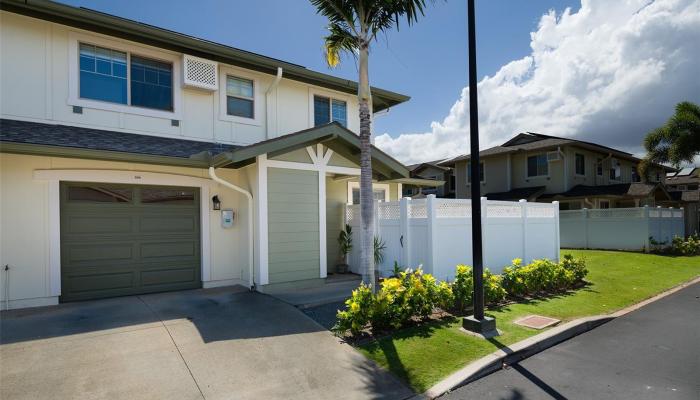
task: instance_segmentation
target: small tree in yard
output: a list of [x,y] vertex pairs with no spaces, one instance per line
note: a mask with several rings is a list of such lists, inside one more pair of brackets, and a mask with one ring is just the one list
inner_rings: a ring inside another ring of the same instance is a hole
[[676,167],[685,162],[692,163],[694,159],[700,152],[700,106],[690,102],[677,103],[674,115],[662,126],[648,133],[644,140],[644,146],[648,154],[639,167],[640,176],[646,179],[649,163],[669,163]]
[[363,272],[363,282],[371,286],[373,291],[376,291],[373,252],[373,234],[374,230],[371,152],[370,135],[371,137],[370,118],[371,94],[370,90],[368,65],[370,45],[377,38],[377,34],[386,32],[395,26],[399,29],[399,21],[403,19],[409,25],[417,21],[418,17],[424,13],[426,0],[311,0],[318,13],[329,19],[328,27],[329,33],[325,38],[326,63],[331,67],[339,66],[341,53],[348,52],[359,59],[359,84],[358,91],[360,126],[360,165],[361,169],[360,184],[361,227],[360,238],[360,268]]

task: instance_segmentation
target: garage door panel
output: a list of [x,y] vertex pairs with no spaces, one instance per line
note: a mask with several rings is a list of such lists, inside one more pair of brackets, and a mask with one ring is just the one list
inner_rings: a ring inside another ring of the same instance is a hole
[[134,245],[131,243],[111,243],[100,243],[84,245],[65,245],[62,249],[62,255],[65,255],[64,262],[67,262],[68,264],[106,260],[124,260],[131,261],[134,257]]
[[194,269],[191,265],[189,268],[175,270],[173,269],[162,270],[144,271],[141,272],[141,281],[143,286],[150,286],[183,283],[193,282],[197,280]]
[[69,216],[64,219],[65,225],[65,234],[93,234],[108,233],[112,234],[131,233],[134,231],[134,217],[127,215],[107,216],[102,213],[99,215],[91,215]]
[[94,275],[75,276],[65,277],[62,283],[65,291],[72,293],[80,293],[100,291],[104,290],[129,289],[133,287],[135,283],[135,274],[132,270],[128,272],[114,273]]
[[178,257],[195,257],[198,253],[198,247],[195,242],[187,241],[172,241],[168,242],[164,242],[144,243],[140,244],[140,254],[141,260],[146,261],[155,258]]
[[[106,186],[95,184],[61,183],[61,256],[62,290],[61,301],[79,300],[201,287],[201,265],[199,191],[195,188],[154,187],[134,185],[116,185]],[[85,186],[85,188],[68,191],[72,186]],[[120,195],[119,201],[112,201],[115,192]],[[121,196],[128,200],[121,202]]]
[[198,227],[198,218],[193,215],[176,216],[168,215],[164,215],[162,216],[144,216],[140,218],[139,231],[145,233],[172,233],[176,232],[189,233],[193,233],[197,231]]

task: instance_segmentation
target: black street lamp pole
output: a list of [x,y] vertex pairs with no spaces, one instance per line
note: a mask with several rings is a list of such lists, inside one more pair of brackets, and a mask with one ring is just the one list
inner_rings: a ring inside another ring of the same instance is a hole
[[480,333],[493,335],[496,331],[495,322],[492,318],[485,318],[484,311],[483,268],[482,237],[480,180],[479,142],[478,119],[477,90],[476,36],[475,29],[475,0],[468,0],[468,45],[469,67],[469,100],[470,122],[470,167],[471,176],[472,242],[474,290],[473,295],[473,317],[468,317],[463,320],[463,327],[468,330]]

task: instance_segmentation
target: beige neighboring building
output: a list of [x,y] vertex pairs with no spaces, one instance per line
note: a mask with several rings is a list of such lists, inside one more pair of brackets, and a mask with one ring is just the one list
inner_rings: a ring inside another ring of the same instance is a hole
[[453,168],[439,165],[444,159],[434,161],[408,165],[407,168],[410,172],[410,176],[413,178],[443,182],[442,185],[432,186],[413,184],[407,184],[403,186],[403,195],[409,197],[423,197],[433,193],[439,198],[455,198],[455,178]]
[[[646,183],[642,183],[637,171],[637,166],[640,160],[629,153],[589,142],[528,132],[519,134],[501,145],[480,151],[481,166],[479,179],[482,195],[492,200],[515,200],[523,199],[542,202],[559,201],[561,210],[588,208],[611,208],[634,207],[646,205],[652,206],[672,200],[663,185],[665,173],[674,169],[663,166],[654,166]],[[443,167],[454,167],[455,181],[456,198],[469,198],[472,179],[469,169],[469,155],[464,155],[439,163]]]
[[700,230],[700,168],[693,166],[681,170],[667,173],[665,180],[665,185],[675,204],[671,205],[685,208],[685,226],[687,234],[697,234]]

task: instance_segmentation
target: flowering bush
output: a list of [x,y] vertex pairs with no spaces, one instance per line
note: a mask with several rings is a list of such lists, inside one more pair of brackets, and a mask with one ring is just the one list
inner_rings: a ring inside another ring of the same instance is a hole
[[[415,271],[408,269],[382,281],[381,286],[377,293],[373,294],[370,287],[363,284],[353,291],[352,295],[345,303],[347,308],[337,313],[337,322],[333,329],[338,333],[343,334],[348,331],[355,335],[368,328],[375,332],[400,328],[416,318],[427,318],[437,309],[464,311],[473,304],[473,271],[471,267],[463,265],[457,265],[454,283],[439,282],[430,274],[426,274],[419,268]],[[588,272],[584,260],[566,254],[559,264],[545,259],[537,260],[524,266],[521,259],[514,259],[511,265],[505,268],[502,275],[495,275],[485,268],[483,278],[485,303],[490,304],[503,302],[507,297],[520,297],[568,289],[583,281]]]
[[357,334],[363,330],[369,322],[374,308],[374,297],[370,287],[362,283],[357,289],[353,290],[351,297],[345,301],[346,309],[337,313],[337,320],[336,324],[332,329],[337,332],[343,332],[350,331],[353,335]]
[[471,267],[463,265],[457,265],[456,269],[455,280],[452,285],[452,290],[455,301],[454,306],[457,311],[465,311],[472,304],[473,290],[473,275]]
[[450,307],[453,302],[452,288],[445,282],[438,283],[432,275],[425,274],[420,268],[414,271],[408,270],[399,273],[397,277],[384,279],[378,292],[374,296],[369,286],[361,285],[345,303],[347,308],[337,313],[337,322],[334,330],[338,332],[345,332],[349,330],[352,334],[356,334],[369,326],[375,331],[399,328],[409,322],[414,317],[423,318],[427,317],[437,308]]
[[687,256],[698,255],[700,254],[700,238],[695,235],[691,235],[686,239],[676,236],[672,239],[671,248],[672,254],[677,255]]
[[535,260],[527,265],[522,265],[522,260],[518,259],[514,259],[512,264],[504,269],[502,276],[502,285],[508,295],[519,297],[545,292],[560,291],[569,288],[582,281],[588,272],[585,266],[585,260],[581,259],[577,259],[570,255],[565,255],[560,263],[555,263],[547,259]]

